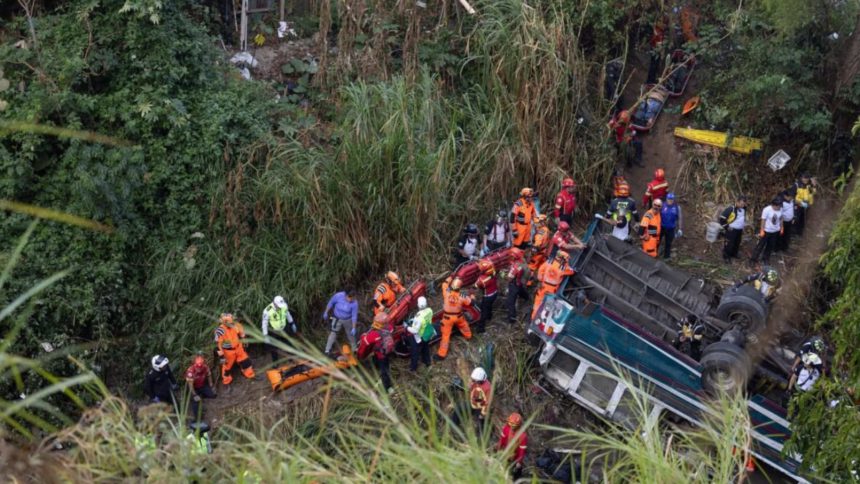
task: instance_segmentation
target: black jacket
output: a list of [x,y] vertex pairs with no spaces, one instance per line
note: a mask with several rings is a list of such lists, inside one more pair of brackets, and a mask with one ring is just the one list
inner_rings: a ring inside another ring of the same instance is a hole
[[169,402],[173,394],[173,389],[177,387],[177,382],[171,370],[168,366],[164,371],[157,371],[151,368],[146,375],[145,380],[144,389],[147,395],[152,399],[156,397],[165,402]]

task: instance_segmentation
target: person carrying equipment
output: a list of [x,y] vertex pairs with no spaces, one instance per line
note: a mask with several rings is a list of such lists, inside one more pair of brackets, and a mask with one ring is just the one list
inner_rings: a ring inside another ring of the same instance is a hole
[[484,423],[489,413],[489,409],[492,399],[492,386],[488,378],[486,371],[481,367],[476,367],[471,374],[471,381],[469,389],[469,398],[473,419],[478,436],[482,434]]
[[245,350],[241,340],[246,337],[243,327],[239,322],[235,320],[232,314],[224,313],[220,315],[220,324],[215,331],[215,340],[217,347],[217,353],[220,359],[221,367],[222,383],[229,386],[233,380],[230,372],[234,365],[238,366],[245,377],[249,379],[256,379],[255,373],[250,360]]
[[537,271],[542,264],[546,261],[551,239],[550,230],[547,224],[547,215],[541,214],[536,217],[536,227],[532,245],[533,250],[529,263],[529,268],[533,273]]
[[656,258],[658,253],[658,249],[660,237],[662,200],[658,198],[653,201],[653,207],[647,211],[643,217],[642,221],[639,228],[639,235],[642,242],[642,250],[650,256]]
[[568,177],[563,179],[561,189],[555,199],[554,215],[557,224],[564,220],[569,224],[573,224],[573,215],[577,204],[575,195],[576,185],[573,179]]
[[682,352],[686,354],[698,362],[701,355],[702,342],[706,327],[702,324],[697,316],[693,314],[689,314],[683,318],[678,323],[678,331],[674,346]]
[[169,360],[166,356],[156,355],[151,358],[151,367],[145,376],[144,389],[145,393],[150,399],[152,403],[166,403],[178,408],[175,392],[179,388],[176,379],[169,366]]
[[683,217],[681,207],[675,201],[675,194],[671,192],[666,195],[666,200],[661,209],[661,215],[660,242],[663,243],[663,258],[668,260],[671,256],[671,246],[676,236],[680,237],[683,235],[682,228]]
[[737,288],[745,284],[751,283],[761,294],[766,302],[769,302],[775,298],[780,281],[778,271],[772,268],[765,267],[763,271],[752,274],[741,280],[736,282],[733,287]]
[[394,343],[388,313],[382,312],[374,316],[374,318],[371,329],[360,338],[358,351],[358,357],[362,359],[369,355],[372,351],[374,355],[374,363],[380,375],[381,382],[387,393],[391,394],[394,390],[391,382],[389,355],[394,351]]
[[573,275],[575,272],[573,268],[568,265],[569,260],[569,256],[567,252],[560,250],[556,254],[552,262],[548,262],[541,266],[538,275],[538,281],[542,284],[535,296],[531,318],[534,319],[544,299],[547,294],[555,294],[565,277]]
[[742,238],[743,230],[746,224],[746,210],[747,198],[741,194],[737,198],[734,204],[727,207],[721,212],[718,220],[724,232],[725,237],[725,241],[723,249],[723,258],[724,262],[729,262],[732,257],[736,259]]
[[495,219],[488,222],[483,236],[482,244],[488,252],[493,251],[508,246],[511,242],[511,228],[508,222],[506,210],[500,210]]
[[373,296],[374,302],[373,313],[376,315],[386,310],[394,304],[399,294],[403,293],[405,289],[400,280],[399,276],[394,271],[390,271],[385,275],[385,280],[378,285]]
[[534,191],[530,188],[526,187],[521,190],[520,197],[514,204],[511,213],[511,221],[512,245],[523,250],[527,248],[531,241],[532,223],[537,214],[533,199]]
[[432,322],[433,314],[433,310],[429,308],[425,296],[420,296],[417,301],[418,311],[407,326],[407,332],[412,336],[409,340],[410,346],[410,371],[416,372],[418,367],[419,359],[428,367],[431,365],[431,361],[429,343],[435,336],[436,332]]
[[783,232],[782,207],[782,200],[775,198],[771,202],[771,204],[763,209],[761,217],[761,225],[759,235],[760,239],[751,258],[751,262],[757,262],[760,256],[765,265],[769,263],[771,253],[774,251],[778,239]]
[[446,289],[443,286],[443,313],[441,325],[441,340],[439,349],[434,359],[442,360],[448,356],[451,334],[455,326],[467,341],[473,337],[468,323],[463,315],[464,307],[473,305],[473,296],[461,296],[461,291],[462,281],[458,278],[454,278]]
[[202,419],[202,411],[201,398],[211,399],[216,398],[217,394],[214,389],[214,384],[211,371],[203,356],[199,354],[194,359],[192,365],[188,367],[185,373],[186,386],[191,400],[191,415],[198,421]]
[[653,202],[658,199],[664,200],[669,190],[669,185],[665,178],[665,171],[661,168],[655,169],[654,178],[647,185],[645,193],[642,200],[643,207],[651,207]]
[[818,186],[817,180],[807,173],[803,173],[800,177],[794,184],[791,189],[795,193],[796,211],[796,220],[794,226],[797,235],[802,236],[805,225],[807,210],[811,207],[814,202],[814,196],[817,190]]
[[480,303],[479,309],[481,313],[479,320],[475,324],[475,331],[480,334],[485,332],[486,324],[492,319],[494,303],[497,297],[498,287],[498,278],[493,263],[485,259],[478,261],[478,267],[481,272],[475,284],[477,288],[483,290],[483,296]]
[[528,445],[528,439],[525,431],[521,430],[522,422],[522,417],[519,413],[515,412],[508,417],[505,425],[502,430],[501,435],[496,447],[496,451],[503,452],[507,451],[509,446],[514,445],[513,451],[508,458],[508,462],[512,465],[511,471],[512,475],[515,480],[521,477],[525,457]]
[[343,330],[352,350],[355,350],[356,346],[355,336],[359,305],[355,297],[355,292],[352,288],[348,288],[343,291],[335,293],[330,299],[322,316],[323,320],[328,322],[330,332],[326,344],[325,353],[330,356],[333,347],[337,340],[337,333]]
[[561,222],[558,227],[558,229],[552,238],[549,247],[548,256],[550,259],[554,258],[557,251],[562,250],[570,253],[574,251],[582,250],[586,247],[584,243],[574,235],[569,226],[566,222]]
[[[263,311],[262,320],[262,334],[266,343],[270,350],[271,357],[274,364],[279,358],[279,348],[271,343],[271,338],[279,341],[286,345],[289,345],[288,337],[295,337],[297,333],[297,327],[287,305],[285,300],[282,296],[278,295],[273,300]],[[290,330],[289,336],[286,330],[288,322]]]
[[453,268],[454,270],[463,263],[473,260],[479,257],[481,252],[480,241],[478,234],[478,226],[470,222],[464,227],[462,236],[459,240],[456,248],[453,254]]
[[512,248],[510,253],[511,255],[511,266],[508,272],[507,302],[508,320],[508,324],[515,324],[517,317],[516,304],[518,299],[528,300],[527,284],[531,277],[531,271],[528,264],[524,261],[524,253],[520,250],[516,248]]

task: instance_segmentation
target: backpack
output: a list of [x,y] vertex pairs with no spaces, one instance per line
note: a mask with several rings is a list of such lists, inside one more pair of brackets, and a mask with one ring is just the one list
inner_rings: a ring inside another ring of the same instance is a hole
[[423,342],[428,342],[432,340],[436,336],[436,332],[435,328],[431,322],[424,325],[419,334]]
[[376,349],[381,355],[386,356],[390,354],[394,351],[395,343],[391,331],[382,328],[379,332],[381,338],[377,345]]

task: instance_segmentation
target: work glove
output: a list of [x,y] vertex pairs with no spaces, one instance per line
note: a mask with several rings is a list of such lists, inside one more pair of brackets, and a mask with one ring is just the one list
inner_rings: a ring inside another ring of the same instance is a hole
[[683,235],[683,231],[680,229],[678,229],[677,232],[677,237],[682,237]]
[[354,336],[356,335],[356,329],[355,324],[357,323],[353,323],[353,325],[350,331],[350,334]]
[[325,321],[328,319],[328,316],[325,312],[322,316],[322,320]]
[[160,402],[160,398],[156,396],[157,397],[152,398],[151,401],[153,403],[158,403]]
[[220,357],[222,358],[219,358],[219,363],[222,365],[226,364],[226,359],[224,357]]
[[199,395],[195,395],[194,394],[193,399],[195,402],[199,402],[201,399]]
[[801,206],[805,209],[807,209],[809,205],[808,202],[804,201],[802,203],[801,201]]

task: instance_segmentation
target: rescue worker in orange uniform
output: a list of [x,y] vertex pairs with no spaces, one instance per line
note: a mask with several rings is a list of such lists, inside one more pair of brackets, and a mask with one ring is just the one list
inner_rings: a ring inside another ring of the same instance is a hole
[[373,296],[374,302],[373,313],[376,315],[392,306],[396,302],[398,295],[402,294],[405,290],[398,275],[394,271],[389,271],[386,275],[385,280],[378,285]]
[[464,307],[472,306],[473,296],[465,296],[461,295],[461,291],[462,281],[458,278],[454,278],[447,287],[443,284],[443,315],[441,325],[441,340],[438,352],[433,359],[440,360],[447,358],[452,331],[455,325],[462,335],[468,340],[472,338],[472,334],[468,323],[463,315]]
[[479,308],[481,313],[480,319],[475,324],[475,330],[478,334],[485,332],[486,323],[491,320],[493,313],[493,306],[497,297],[498,289],[498,277],[495,270],[494,264],[488,260],[483,259],[478,262],[478,266],[481,272],[475,284],[477,288],[483,290],[483,297],[481,300]]
[[654,178],[647,185],[645,194],[643,196],[643,207],[647,207],[650,208],[653,201],[657,199],[665,200],[665,198],[669,190],[669,185],[665,178],[665,173],[662,168],[658,168],[654,174]]
[[557,232],[553,236],[550,242],[547,254],[550,259],[553,258],[558,250],[563,250],[569,253],[576,250],[581,250],[585,248],[585,245],[575,236],[566,222],[560,222]]
[[533,251],[528,265],[532,273],[535,273],[546,260],[551,240],[550,230],[547,224],[547,216],[543,214],[537,216],[536,221],[536,228],[532,243]]
[[576,185],[573,179],[568,177],[562,181],[562,187],[555,200],[554,215],[557,223],[564,221],[569,224],[573,224],[573,215],[577,204],[575,193]]
[[643,251],[650,256],[656,258],[658,253],[658,249],[661,229],[661,218],[662,200],[658,198],[654,199],[652,208],[645,213],[640,224],[639,233],[642,244]]
[[224,385],[230,385],[233,379],[230,372],[234,364],[238,366],[246,378],[251,379],[256,379],[252,363],[243,347],[241,340],[246,337],[243,327],[239,322],[235,320],[232,314],[225,313],[220,316],[220,324],[215,331],[215,340],[217,347],[217,353],[220,359],[221,367],[222,381]]
[[560,249],[556,254],[554,260],[543,264],[540,269],[538,275],[538,281],[542,283],[541,287],[537,291],[533,305],[532,319],[534,319],[541,304],[547,294],[555,294],[565,277],[573,275],[576,272],[568,265],[569,259],[568,253]]
[[531,241],[532,224],[537,214],[535,206],[533,202],[533,189],[526,187],[521,190],[520,197],[514,204],[511,213],[511,222],[512,242],[513,246],[523,249],[527,248]]

